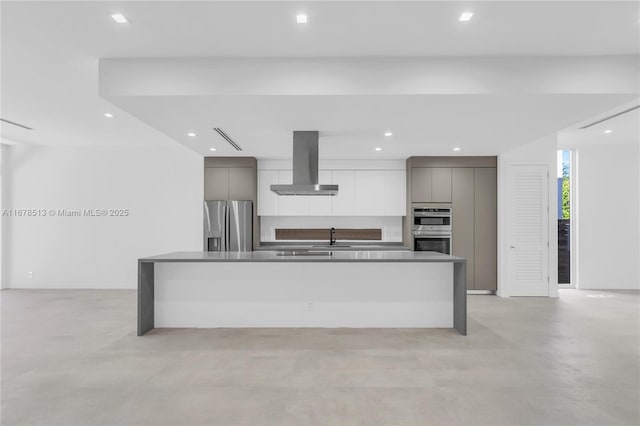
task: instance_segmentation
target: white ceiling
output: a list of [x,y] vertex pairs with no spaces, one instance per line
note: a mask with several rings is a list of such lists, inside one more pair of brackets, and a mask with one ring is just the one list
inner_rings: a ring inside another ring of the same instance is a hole
[[[512,55],[613,55],[638,53],[638,25],[640,10],[637,1],[535,1],[454,2],[344,1],[263,1],[259,2],[211,1],[55,2],[3,2],[3,30],[13,34],[25,25],[54,42],[72,44],[78,53],[96,57],[289,56],[429,56]],[[133,22],[128,27],[116,26],[109,16],[120,11]],[[468,9],[476,13],[469,23],[458,23],[459,15]],[[294,16],[303,11],[310,17],[307,25],[296,25]]]
[[[253,155],[259,158],[286,158],[292,155],[292,130],[320,130],[320,157],[330,159],[353,158],[406,158],[413,155],[451,155],[453,147],[459,147],[463,155],[494,155],[557,131],[620,102],[620,95],[590,96],[587,103],[584,96],[513,95],[439,95],[415,96],[291,96],[129,97],[118,99],[118,105],[159,130],[203,155],[210,155],[209,148],[215,146],[217,155]],[[215,126],[222,127],[229,136],[244,149],[240,154],[211,129]],[[188,131],[196,133],[196,138],[187,136]],[[383,136],[388,130],[394,134],[390,137]]]
[[[559,133],[558,138],[560,147],[569,149],[578,147],[583,145],[604,144],[613,146],[616,145],[640,144],[640,108],[610,119],[584,129],[574,128],[564,130]],[[640,105],[640,99],[638,99],[626,106],[629,107]],[[610,111],[601,118],[609,116],[618,111]],[[585,125],[590,123],[586,122],[581,124]],[[623,111],[627,108],[620,108]]]
[[[44,145],[131,145],[152,147],[180,142],[206,155],[208,144],[218,141],[209,130],[210,123],[224,128],[245,150],[245,155],[289,157],[292,129],[320,129],[323,154],[330,158],[369,157],[372,147],[382,145],[381,158],[401,158],[414,154],[447,154],[452,145],[463,145],[465,154],[495,154],[515,143],[524,143],[628,101],[628,96],[601,94],[588,99],[535,96],[449,96],[445,98],[401,96],[375,99],[364,97],[275,97],[187,99],[157,98],[156,110],[135,99],[119,100],[120,109],[98,96],[98,59],[108,57],[196,57],[443,56],[636,55],[640,52],[638,35],[640,11],[638,2],[591,1],[473,2],[266,2],[146,2],[2,2],[2,117],[34,127],[34,132],[2,125],[2,138]],[[118,27],[109,16],[122,11],[133,23]],[[295,24],[294,15],[302,10],[310,15],[307,27]],[[458,23],[458,15],[469,8],[476,13],[471,22]],[[186,127],[200,134],[197,141],[184,137]],[[389,127],[394,131],[393,139],[380,136]],[[113,112],[114,119],[103,118],[104,112]]]

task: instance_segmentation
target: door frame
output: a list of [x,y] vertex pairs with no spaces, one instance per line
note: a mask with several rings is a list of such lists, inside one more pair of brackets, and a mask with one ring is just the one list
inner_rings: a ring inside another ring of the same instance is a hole
[[578,265],[579,247],[578,243],[579,235],[579,198],[578,188],[579,182],[578,163],[578,149],[574,148],[567,148],[571,153],[570,188],[571,193],[570,198],[571,207],[570,212],[570,242],[571,246],[570,261],[570,288],[579,289],[579,274]]

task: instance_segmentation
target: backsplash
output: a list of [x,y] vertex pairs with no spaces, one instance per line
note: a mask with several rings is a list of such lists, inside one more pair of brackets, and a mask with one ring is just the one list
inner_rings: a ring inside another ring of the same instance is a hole
[[370,229],[358,228],[353,229],[333,228],[303,228],[299,229],[283,228],[275,228],[276,241],[301,241],[299,240],[313,241],[325,240],[330,236],[335,240],[348,241],[352,240],[365,241],[382,241],[382,230],[374,228]]
[[261,242],[276,242],[275,229],[312,229],[323,228],[327,229],[332,227],[336,228],[351,229],[382,229],[382,239],[377,241],[388,242],[402,242],[402,217],[381,216],[373,217],[335,216],[260,216]]

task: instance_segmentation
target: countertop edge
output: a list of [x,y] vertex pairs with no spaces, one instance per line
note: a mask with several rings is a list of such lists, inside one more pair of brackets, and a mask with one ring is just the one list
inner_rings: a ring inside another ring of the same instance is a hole
[[466,259],[336,259],[314,258],[310,256],[295,258],[271,259],[152,259],[144,258],[138,259],[139,262],[146,263],[209,263],[213,262],[222,263],[272,263],[277,262],[320,263],[338,263],[342,262],[359,263],[380,263],[384,262],[405,263],[466,263]]
[[[408,252],[391,251],[392,255],[388,258],[380,257],[381,251],[371,251],[378,256],[373,258],[357,257],[345,257],[345,254],[351,252],[336,251],[337,256],[283,256],[236,258],[221,257],[223,258],[182,257],[166,258],[184,252],[170,253],[149,257],[139,258],[138,263],[203,263],[211,262],[234,263],[271,263],[275,262],[290,263],[384,263],[390,262],[397,263],[466,263],[467,259],[455,256],[427,258],[429,257],[397,257],[397,253],[406,253]],[[367,252],[359,251],[360,255]]]

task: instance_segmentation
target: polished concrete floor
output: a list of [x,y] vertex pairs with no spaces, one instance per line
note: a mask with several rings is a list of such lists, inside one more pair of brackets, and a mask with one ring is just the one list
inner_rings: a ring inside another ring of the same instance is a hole
[[278,329],[156,330],[144,337],[135,337],[136,297],[135,291],[8,291],[1,292],[2,318],[2,425],[485,425],[638,425],[640,365],[639,341],[640,299],[639,293],[562,291],[560,299],[532,298],[501,299],[493,296],[469,296],[469,336],[464,337],[451,330],[389,329]]

